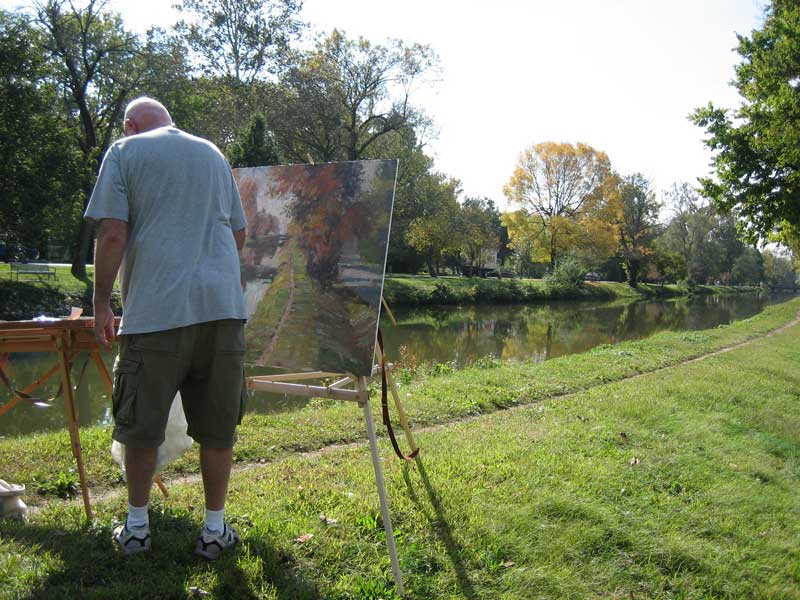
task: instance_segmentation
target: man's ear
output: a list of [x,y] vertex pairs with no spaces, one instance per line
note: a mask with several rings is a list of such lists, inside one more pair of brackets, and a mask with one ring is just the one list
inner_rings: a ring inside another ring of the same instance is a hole
[[123,129],[125,136],[135,135],[139,133],[138,127],[134,121],[130,118],[126,118],[124,122]]

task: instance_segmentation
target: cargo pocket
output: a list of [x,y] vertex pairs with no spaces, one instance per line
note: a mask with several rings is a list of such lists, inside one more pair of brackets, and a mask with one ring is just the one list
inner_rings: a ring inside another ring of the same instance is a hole
[[129,425],[134,424],[137,394],[139,383],[138,371],[141,365],[141,361],[126,358],[118,360],[114,370],[114,382],[112,400],[113,417],[116,424]]
[[241,424],[247,406],[249,395],[246,378],[243,378],[242,384],[242,388],[240,396],[240,402],[239,413],[238,417],[237,424]]

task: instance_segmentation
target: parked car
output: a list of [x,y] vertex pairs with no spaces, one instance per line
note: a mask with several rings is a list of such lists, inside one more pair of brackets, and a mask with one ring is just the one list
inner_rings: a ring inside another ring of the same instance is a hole
[[40,253],[38,249],[23,246],[16,244],[12,244],[0,243],[0,261],[7,262],[15,262],[13,261],[25,262],[39,259]]
[[601,279],[600,275],[597,273],[593,272],[589,272],[585,274],[584,279],[586,281],[600,281]]

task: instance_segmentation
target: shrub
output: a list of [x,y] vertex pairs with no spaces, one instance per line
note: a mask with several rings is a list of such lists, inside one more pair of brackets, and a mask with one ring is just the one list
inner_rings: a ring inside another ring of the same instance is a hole
[[545,284],[549,290],[574,290],[576,291],[580,289],[586,272],[580,265],[575,257],[571,256],[566,256],[559,260],[552,272],[545,277]]

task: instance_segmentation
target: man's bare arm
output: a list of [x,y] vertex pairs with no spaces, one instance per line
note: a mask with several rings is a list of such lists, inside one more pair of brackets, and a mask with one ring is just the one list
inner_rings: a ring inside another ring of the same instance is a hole
[[245,242],[246,233],[246,229],[240,229],[242,230],[234,231],[233,234],[238,251],[241,252]]
[[110,343],[114,338],[114,317],[110,305],[110,300],[113,287],[121,262],[126,250],[128,238],[128,224],[124,221],[113,219],[102,219],[99,223],[95,253],[94,295],[93,301],[95,318],[95,334],[100,344],[106,348],[110,348]]

